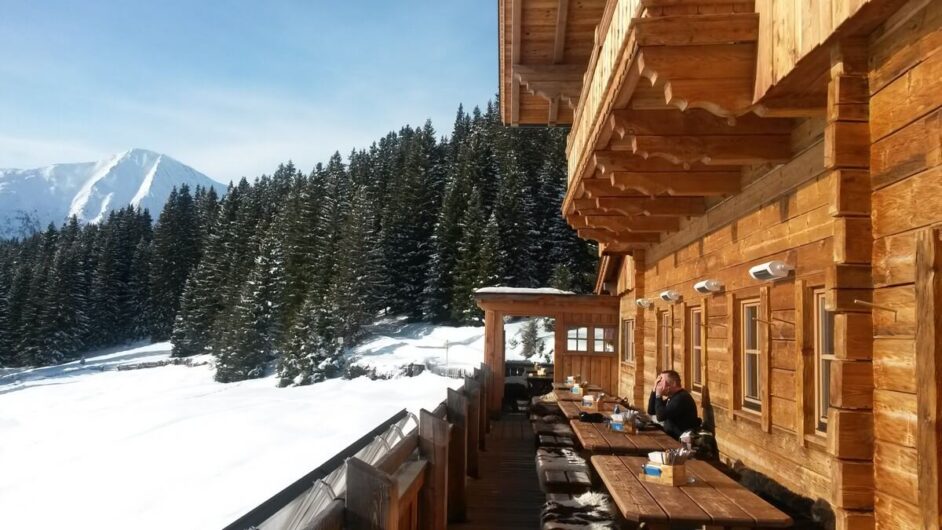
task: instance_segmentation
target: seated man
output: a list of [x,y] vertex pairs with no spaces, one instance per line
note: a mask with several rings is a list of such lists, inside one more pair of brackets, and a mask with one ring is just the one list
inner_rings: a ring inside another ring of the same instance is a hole
[[662,425],[666,433],[676,439],[686,431],[699,428],[701,421],[697,413],[697,406],[692,396],[682,387],[680,375],[675,370],[665,370],[660,373],[657,378],[654,391],[650,395],[647,414],[655,417]]

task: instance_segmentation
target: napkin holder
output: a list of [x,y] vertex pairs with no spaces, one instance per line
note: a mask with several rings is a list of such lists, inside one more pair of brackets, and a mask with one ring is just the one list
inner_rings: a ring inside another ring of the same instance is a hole
[[639,477],[644,481],[670,486],[678,486],[687,484],[687,477],[685,464],[675,465],[662,464],[650,461],[644,465]]
[[617,432],[627,434],[636,434],[636,427],[633,418],[629,418],[623,414],[622,415],[623,421],[621,422],[610,421],[609,425],[609,429],[614,432]]

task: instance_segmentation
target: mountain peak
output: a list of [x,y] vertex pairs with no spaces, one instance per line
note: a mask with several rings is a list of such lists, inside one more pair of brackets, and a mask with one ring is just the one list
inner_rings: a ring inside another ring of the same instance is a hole
[[173,188],[186,184],[192,189],[198,186],[215,188],[220,195],[226,191],[224,186],[192,168],[168,156],[147,149],[133,148],[97,162],[72,164],[60,164],[29,170],[12,170],[0,172],[0,237],[14,237],[27,235],[51,223],[60,224],[73,214],[81,221],[95,223],[105,218],[112,211],[130,205],[150,210],[156,219]]

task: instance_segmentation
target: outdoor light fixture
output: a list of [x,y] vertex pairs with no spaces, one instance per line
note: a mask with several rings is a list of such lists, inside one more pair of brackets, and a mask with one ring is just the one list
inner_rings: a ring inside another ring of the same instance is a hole
[[708,294],[718,292],[723,290],[724,285],[721,281],[712,279],[707,279],[696,283],[693,288],[698,292],[702,294]]
[[636,300],[636,304],[639,308],[646,309],[652,306],[652,302],[648,299],[644,298],[641,298]]
[[677,291],[671,290],[667,290],[660,293],[660,298],[665,301],[673,303],[679,301],[682,297],[681,293]]
[[749,269],[749,274],[753,279],[765,281],[772,281],[787,277],[793,269],[792,266],[782,261],[775,260],[757,265]]

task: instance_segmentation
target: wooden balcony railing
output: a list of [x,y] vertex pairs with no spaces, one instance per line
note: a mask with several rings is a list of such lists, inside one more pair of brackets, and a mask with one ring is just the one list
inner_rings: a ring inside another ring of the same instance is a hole
[[569,178],[572,179],[583,162],[586,154],[592,150],[590,143],[597,134],[597,130],[603,117],[609,113],[614,102],[614,90],[618,86],[614,83],[619,76],[624,76],[630,54],[624,53],[631,40],[630,26],[633,18],[641,12],[641,0],[610,0],[596,38],[601,40],[593,53],[574,120],[567,147]]

